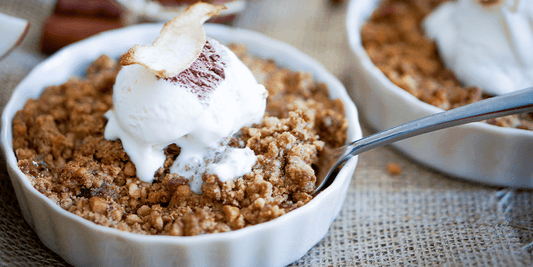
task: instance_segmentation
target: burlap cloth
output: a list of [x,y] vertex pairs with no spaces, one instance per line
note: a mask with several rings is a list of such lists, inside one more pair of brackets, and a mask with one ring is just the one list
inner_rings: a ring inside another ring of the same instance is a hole
[[[361,156],[342,211],[333,223],[327,236],[292,266],[353,266],[357,265],[394,266],[400,265],[423,266],[447,265],[494,266],[533,266],[533,191],[492,187],[471,183],[430,170],[390,148],[386,147],[367,152]],[[245,13],[233,23],[237,26],[256,30],[291,44],[318,60],[344,83],[349,92],[357,89],[357,82],[352,79],[353,65],[344,30],[345,5],[333,6],[326,0],[257,0],[250,3]],[[35,266],[39,265],[68,266],[66,262],[42,244],[34,232],[24,220],[19,208],[2,158],[0,165],[0,266]],[[35,65],[47,57],[38,53],[38,42],[42,21],[53,9],[55,1],[39,0],[24,1],[14,0],[1,0],[0,11],[30,20],[32,24],[30,35],[21,47],[0,63],[0,104],[3,109],[13,89]],[[387,162],[397,162],[403,167],[403,173],[396,178],[386,173]],[[364,134],[368,135],[372,131],[363,123]]]

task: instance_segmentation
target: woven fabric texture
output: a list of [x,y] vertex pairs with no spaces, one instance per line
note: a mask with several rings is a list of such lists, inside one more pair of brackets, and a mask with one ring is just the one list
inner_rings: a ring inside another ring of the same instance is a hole
[[[364,153],[360,158],[342,211],[334,222],[325,238],[292,266],[533,266],[533,190],[517,190],[476,184],[450,177],[428,169],[389,147],[385,147]],[[355,90],[358,83],[349,77],[353,67],[344,29],[345,6],[334,6],[325,0],[258,0],[250,1],[247,11],[234,23],[238,26],[256,30],[291,44],[321,62],[351,90]],[[42,244],[35,233],[23,218],[7,173],[3,154],[0,163],[0,266],[71,266]],[[26,1],[4,0],[0,2],[0,12],[28,19],[33,24],[29,36],[20,47],[0,63],[0,106],[2,110],[16,86],[32,68],[47,56],[38,53],[38,44],[42,22],[53,10],[55,1],[37,0]],[[392,176],[386,172],[386,165],[390,162],[399,163],[403,170],[402,175]],[[293,16],[285,16],[287,10],[303,7]],[[371,129],[363,124],[364,135],[371,134]]]

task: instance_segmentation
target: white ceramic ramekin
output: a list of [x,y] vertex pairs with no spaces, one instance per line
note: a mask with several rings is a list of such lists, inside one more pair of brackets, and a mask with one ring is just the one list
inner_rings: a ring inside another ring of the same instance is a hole
[[[18,168],[12,146],[12,119],[17,110],[21,109],[28,98],[37,98],[45,86],[61,84],[74,75],[82,75],[88,64],[102,54],[117,58],[134,44],[150,44],[157,36],[163,24],[148,24],[135,26],[103,33],[66,47],[36,67],[16,88],[2,115],[1,141],[7,161],[7,167],[24,217],[35,231],[43,243],[70,263],[77,266],[283,266],[300,258],[313,246],[325,236],[331,223],[340,211],[357,161],[356,157],[344,167],[333,184],[306,205],[272,221],[232,232],[190,237],[146,236],[121,231],[97,225],[62,209],[32,187],[29,181]],[[356,108],[341,83],[318,63],[291,46],[254,32],[217,25],[205,25],[208,35],[224,43],[241,43],[247,46],[250,53],[263,58],[270,58],[283,67],[312,73],[316,80],[327,84],[332,98],[340,98],[344,102],[349,123],[348,139],[356,139],[362,136]]]
[[[130,16],[137,17],[135,20],[141,20],[155,22],[166,22],[174,18],[179,13],[184,11],[190,4],[177,1],[174,2],[174,5],[156,5],[151,1],[141,1],[133,2],[129,0],[118,0],[117,2],[124,11]],[[247,4],[245,0],[216,0],[211,3],[217,5],[225,5],[226,9],[221,10],[219,14],[210,20],[219,23],[231,22],[237,15],[245,10]],[[165,4],[169,4],[167,0]]]
[[[479,122],[443,130],[398,142],[393,145],[405,154],[421,163],[451,175],[486,184],[526,188],[533,188],[533,131],[499,127]],[[354,72],[361,86],[354,89],[355,101],[365,119],[377,130],[381,131],[409,121],[443,111],[442,109],[426,104],[394,84],[372,63],[361,43],[360,28],[379,4],[379,0],[352,0],[349,4],[346,21],[346,25],[349,42],[357,63],[357,68]]]

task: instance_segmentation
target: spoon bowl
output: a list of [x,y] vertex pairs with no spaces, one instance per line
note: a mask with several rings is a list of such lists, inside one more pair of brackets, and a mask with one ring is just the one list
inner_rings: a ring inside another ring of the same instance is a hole
[[324,154],[321,158],[321,168],[317,175],[317,187],[315,191],[312,195],[316,195],[330,184],[335,177],[335,174],[344,163],[354,156],[371,149],[379,147],[411,137],[438,130],[468,123],[478,121],[509,115],[529,112],[533,112],[533,86],[516,92],[494,97],[447,111],[435,114],[400,125],[395,127],[352,142],[344,146],[333,149],[326,149]]

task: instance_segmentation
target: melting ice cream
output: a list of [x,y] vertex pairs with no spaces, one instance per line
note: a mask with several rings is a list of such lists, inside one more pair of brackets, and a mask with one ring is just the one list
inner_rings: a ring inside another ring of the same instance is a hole
[[439,53],[447,68],[453,70],[457,78],[466,86],[477,86],[489,94],[497,95],[519,90],[533,85],[533,1],[527,0],[459,0],[442,4],[427,17],[423,24],[427,36],[435,40],[439,49]]
[[137,175],[142,181],[151,182],[156,171],[163,166],[165,159],[164,149],[171,144],[177,144],[181,150],[170,171],[188,179],[192,190],[200,193],[203,173],[216,174],[221,182],[249,173],[256,160],[253,151],[247,148],[242,149],[228,146],[229,139],[243,127],[260,122],[265,112],[267,92],[263,86],[258,84],[250,70],[227,47],[212,39],[207,39],[193,63],[176,75],[161,78],[151,69],[141,64],[131,64],[122,68],[118,75],[114,86],[113,99],[114,108],[106,113],[108,120],[105,131],[105,138],[111,140],[120,139],[126,152],[136,167]]

